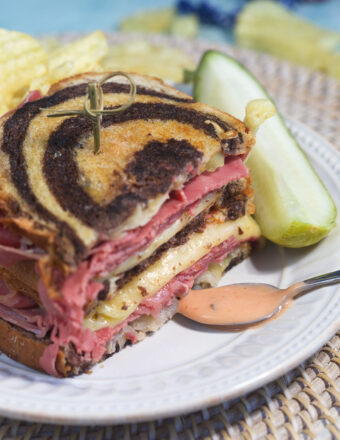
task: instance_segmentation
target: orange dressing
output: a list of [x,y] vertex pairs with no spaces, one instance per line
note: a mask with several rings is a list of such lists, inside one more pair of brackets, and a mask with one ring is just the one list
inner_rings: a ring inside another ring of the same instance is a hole
[[[191,290],[188,295],[181,299],[179,303],[178,313],[198,322],[213,325],[233,325],[245,322],[254,321],[258,320],[271,313],[278,307],[286,295],[290,293],[288,290],[278,290],[268,285],[248,285],[237,285],[198,290]],[[283,308],[284,312],[294,300],[289,299]]]

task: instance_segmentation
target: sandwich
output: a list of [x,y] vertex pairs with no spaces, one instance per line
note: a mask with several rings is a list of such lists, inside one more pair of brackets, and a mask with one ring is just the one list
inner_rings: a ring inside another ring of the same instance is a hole
[[[129,75],[137,87],[135,100],[125,111],[102,115],[100,153],[95,155],[91,120],[83,115],[49,118],[46,113],[82,108],[90,82],[99,80],[102,74],[88,73],[66,79],[52,86],[45,97],[35,97],[0,119],[0,351],[28,367],[59,377],[69,377],[89,371],[94,365],[158,329],[176,313],[178,302],[190,289],[216,284],[224,272],[247,257],[260,236],[259,228],[251,216],[254,208],[250,177],[244,162],[254,142],[254,135],[243,123],[227,114],[200,103],[155,78],[134,74]],[[102,85],[105,109],[114,109],[125,103],[130,92],[127,78],[113,77]]]

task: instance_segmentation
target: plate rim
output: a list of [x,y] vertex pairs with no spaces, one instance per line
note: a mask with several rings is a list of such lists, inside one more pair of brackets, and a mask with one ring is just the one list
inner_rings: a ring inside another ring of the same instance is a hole
[[[333,336],[340,327],[340,315],[329,327],[318,335],[305,349],[300,351],[293,359],[289,358],[283,363],[271,368],[269,373],[261,373],[260,377],[254,378],[249,382],[244,382],[240,385],[233,388],[232,392],[224,390],[213,397],[208,395],[204,400],[202,397],[195,397],[189,404],[186,400],[177,402],[175,406],[170,408],[164,405],[162,408],[157,408],[157,412],[153,413],[149,410],[146,414],[143,410],[138,413],[115,417],[114,414],[101,416],[101,413],[93,417],[93,413],[89,419],[85,413],[81,416],[55,414],[55,408],[53,413],[47,411],[42,413],[41,409],[37,410],[33,408],[23,410],[17,409],[15,410],[6,408],[6,399],[2,400],[0,395],[0,414],[5,417],[18,418],[24,420],[36,422],[45,422],[59,424],[69,424],[78,425],[91,424],[102,425],[149,421],[157,418],[170,417],[181,414],[184,415],[204,408],[213,406],[225,401],[253,391],[285,374],[315,353]],[[340,154],[329,142],[312,129],[299,121],[294,120],[289,118],[285,118],[290,126],[296,127],[317,139],[325,150],[336,158],[336,165],[340,165]]]

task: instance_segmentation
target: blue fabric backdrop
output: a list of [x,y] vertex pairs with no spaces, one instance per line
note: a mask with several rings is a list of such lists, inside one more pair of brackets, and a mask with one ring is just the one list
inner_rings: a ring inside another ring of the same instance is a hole
[[[114,30],[122,18],[139,10],[167,7],[175,4],[175,0],[53,0],[0,0],[0,27],[19,30],[33,34],[40,34],[73,31],[88,31],[99,29],[107,31]],[[297,6],[296,11],[300,15],[312,20],[323,27],[340,31],[340,0],[329,0],[318,3],[302,3]],[[205,38],[230,40],[230,35],[210,29],[205,29],[200,36]],[[218,4],[227,10],[237,4],[237,0],[209,0],[213,3]]]

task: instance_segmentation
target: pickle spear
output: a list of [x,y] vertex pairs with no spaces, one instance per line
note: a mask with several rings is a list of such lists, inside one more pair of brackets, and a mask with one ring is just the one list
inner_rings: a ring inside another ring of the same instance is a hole
[[[255,195],[256,212],[255,217],[265,237],[282,246],[298,248],[314,244],[324,238],[335,225],[336,207],[330,195],[297,142],[285,124],[280,114],[276,112],[274,116],[267,120],[257,131],[256,143],[246,162],[251,174]],[[220,52],[212,50],[204,53],[194,76],[194,96],[197,101],[205,103],[227,112],[239,119],[244,120],[247,103],[255,99],[271,99],[261,85],[246,68],[234,59]]]

